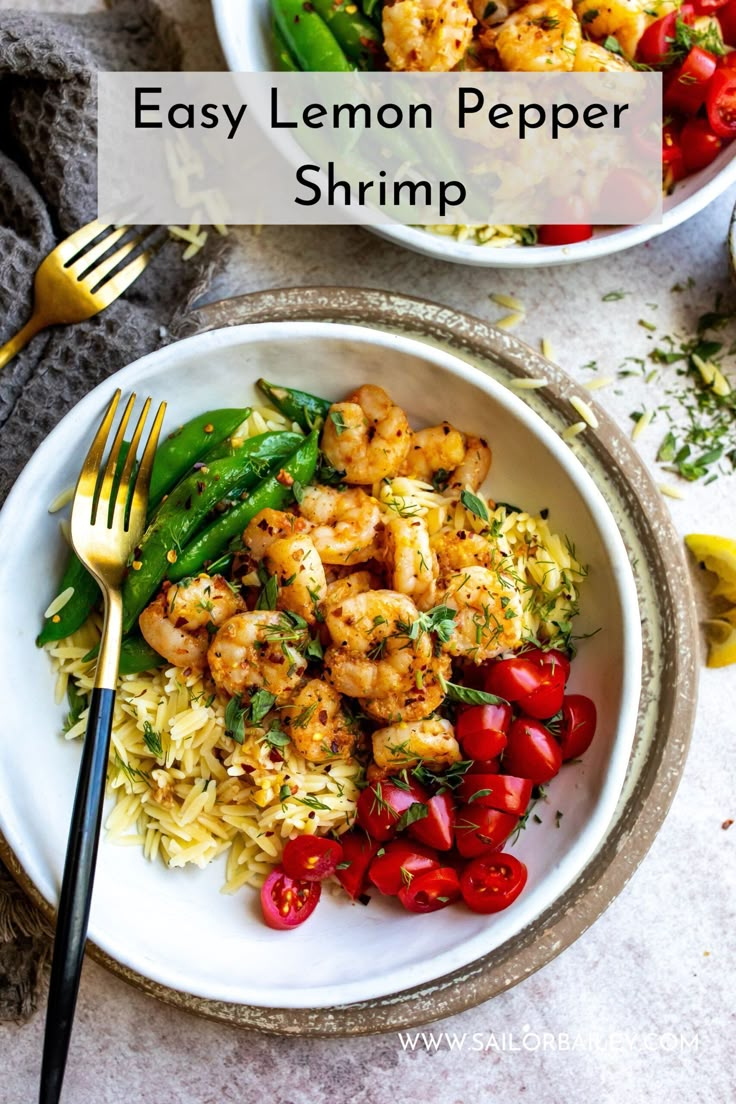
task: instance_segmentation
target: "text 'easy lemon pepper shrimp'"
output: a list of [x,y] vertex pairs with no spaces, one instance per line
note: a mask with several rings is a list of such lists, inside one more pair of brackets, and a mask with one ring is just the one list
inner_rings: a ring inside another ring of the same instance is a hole
[[156,598],[140,613],[139,626],[145,641],[167,661],[175,666],[202,669],[206,666],[211,631],[245,608],[245,604],[221,575],[210,576],[204,573],[193,579],[177,584],[166,584]]
[[321,446],[330,463],[339,471],[344,471],[346,483],[372,486],[388,476],[398,474],[411,444],[411,432],[405,412],[394,403],[382,388],[369,384],[360,387],[343,402],[332,405],[326,419],[322,435]]
[[462,60],[471,42],[475,19],[467,0],[390,0],[383,8],[382,20],[385,50],[391,69],[406,71],[450,71]]
[[207,658],[212,677],[217,687],[231,695],[238,695],[251,688],[263,688],[276,695],[296,687],[306,667],[306,660],[299,650],[306,642],[306,632],[290,620],[287,613],[264,610],[237,614],[231,618],[218,630],[209,647]]
[[281,711],[281,718],[297,750],[308,760],[316,763],[327,762],[336,758],[350,758],[356,743],[356,727],[344,709],[341,695],[331,685],[320,679],[311,679],[300,688]]

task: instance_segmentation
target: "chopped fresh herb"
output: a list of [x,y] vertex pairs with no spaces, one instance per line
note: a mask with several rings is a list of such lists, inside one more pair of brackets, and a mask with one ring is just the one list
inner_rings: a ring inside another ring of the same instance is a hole
[[309,796],[304,798],[297,797],[293,799],[297,801],[297,802],[312,809],[320,811],[331,811],[329,806],[324,803],[314,796]]
[[305,649],[304,654],[308,660],[317,661],[323,659],[324,654],[324,650],[320,640],[317,638],[312,638]]
[[599,10],[595,9],[588,9],[583,15],[581,21],[583,25],[593,22],[600,14]]
[[318,703],[315,702],[301,710],[299,714],[290,721],[291,728],[304,728],[309,722],[317,709]]
[[443,468],[441,468],[434,472],[431,480],[434,490],[440,493],[444,492],[448,485],[450,479],[451,473]]
[[273,707],[276,701],[276,695],[260,687],[252,694],[248,711],[248,718],[253,725],[259,725],[264,718]]
[[622,55],[623,51],[619,42],[613,35],[609,35],[604,40],[602,44],[605,49],[615,54]]
[[75,681],[70,678],[67,688],[67,698],[69,706],[69,711],[64,721],[63,730],[65,734],[78,723],[84,710],[87,706],[87,698],[80,691]]
[[335,427],[335,431],[339,437],[347,429],[342,412],[334,410],[330,410],[329,417]]
[[447,606],[441,605],[421,614],[411,623],[398,622],[397,629],[401,635],[405,635],[411,640],[417,640],[422,633],[435,633],[440,641],[447,643],[455,629],[454,617],[457,611]]
[[448,682],[440,675],[440,684],[444,694],[452,700],[465,704],[473,705],[492,704],[509,704],[504,699],[490,693]]
[[559,830],[561,821],[563,814],[560,810],[557,810],[555,814],[555,825]]
[[280,727],[278,722],[274,721],[270,727],[258,741],[260,743],[265,742],[272,748],[278,749],[286,746],[290,741],[289,737]]
[[602,296],[602,301],[605,302],[617,301],[623,299],[627,293],[623,291],[612,291],[607,293]]
[[259,563],[257,570],[258,577],[262,585],[256,603],[256,610],[275,610],[278,600],[279,588],[277,576],[269,574],[263,563]]
[[464,489],[461,493],[460,498],[463,505],[468,511],[484,521],[489,521],[489,516],[488,509],[486,503],[480,498],[471,492]]
[[346,472],[334,467],[322,451],[319,452],[316,476],[316,482],[324,485],[340,487],[344,485],[344,481]]
[[292,796],[291,791],[291,787],[287,784],[282,784],[282,785],[279,791],[279,799],[281,803],[287,800]]
[[407,808],[398,820],[396,824],[396,830],[401,831],[407,828],[412,824],[419,820],[426,818],[429,811],[427,805],[421,802],[415,802]]
[[656,331],[656,325],[644,319],[638,319],[638,325],[643,328],[649,331],[654,332]]
[[244,740],[245,720],[245,711],[241,704],[241,695],[235,695],[228,703],[225,710],[225,735],[231,737],[237,744],[242,744]]
[[143,727],[143,739],[146,746],[150,753],[156,757],[160,757],[163,753],[161,738],[160,734],[155,730],[149,721],[145,721]]
[[302,483],[297,480],[294,480],[291,489],[295,499],[298,504],[302,503],[304,496],[304,487]]

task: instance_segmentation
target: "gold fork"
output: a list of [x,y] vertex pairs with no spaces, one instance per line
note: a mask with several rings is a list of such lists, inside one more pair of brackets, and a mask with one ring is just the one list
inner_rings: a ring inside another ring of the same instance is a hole
[[152,401],[147,397],[123,462],[124,435],[135,404],[135,394],[130,396],[105,462],[104,455],[121,395],[118,389],[111,401],[85,460],[78,481],[72,506],[71,539],[78,557],[99,582],[104,598],[104,622],[67,848],[56,927],[46,1021],[39,1104],[56,1104],[60,1096],[79,983],[87,930],[101,820],[122,635],[122,604],[121,587],[129,558],[140,541],[144,529],[152,465],[167,404],[160,404],[137,469],[136,455]]
[[[36,273],[34,285],[34,306],[31,318],[17,335],[0,348],[0,370],[40,331],[50,325],[75,323],[88,319],[103,310],[122,294],[141,274],[154,256],[156,250],[152,248],[143,252],[110,278],[106,279],[128,255],[142,243],[144,235],[140,234],[126,242],[109,257],[105,256],[109,249],[129,232],[129,226],[115,227],[98,219],[83,227],[61,243],[44,259]],[[105,231],[104,237],[96,240]]]

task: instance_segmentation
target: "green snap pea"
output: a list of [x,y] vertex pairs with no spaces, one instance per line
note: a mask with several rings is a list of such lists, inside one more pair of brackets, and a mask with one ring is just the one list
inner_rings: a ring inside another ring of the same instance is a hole
[[[250,408],[215,409],[198,415],[167,436],[160,444],[155,457],[149,492],[149,517],[161,501],[190,469],[215,447],[227,442],[230,436],[250,415]],[[84,624],[99,599],[100,593],[98,585],[75,554],[71,551],[59,587],[59,594],[70,588],[74,591],[69,600],[55,616],[46,620],[36,641],[38,646],[68,637]],[[120,471],[127,452],[128,444],[124,443],[121,449]]]
[[134,634],[124,638],[121,647],[119,674],[124,675],[133,675],[166,665],[167,661],[151,648],[141,636]]
[[297,424],[306,432],[310,432],[312,428],[323,424],[331,405],[329,401],[305,392],[274,385],[262,378],[257,381],[258,387],[280,412]]
[[135,626],[139,615],[161,583],[187,542],[203,524],[214,507],[235,489],[243,492],[255,486],[263,474],[263,459],[258,456],[263,436],[247,439],[233,456],[215,460],[186,476],[160,506],[143,536],[132,567],[127,576],[123,588],[123,631],[128,634]]
[[277,27],[283,37],[290,52],[302,70],[314,72],[350,72],[353,67],[332,32],[316,10],[311,0],[271,0],[272,13]]
[[316,468],[318,453],[318,429],[313,429],[309,435],[284,463],[280,471],[263,479],[246,499],[225,513],[209,526],[186,547],[168,573],[171,580],[176,581],[202,570],[204,565],[220,558],[234,539],[240,536],[252,518],[265,508],[281,509],[294,500],[293,483],[306,484],[312,479]]
[[376,25],[364,16],[354,0],[312,0],[313,7],[324,20],[349,60],[362,70],[372,70],[380,67],[382,56],[382,37]]
[[361,0],[361,5],[364,15],[380,26],[381,24],[383,4],[384,0]]
[[290,51],[288,45],[285,40],[274,20],[272,20],[272,36],[273,48],[276,61],[275,70],[283,72],[300,72],[299,66]]

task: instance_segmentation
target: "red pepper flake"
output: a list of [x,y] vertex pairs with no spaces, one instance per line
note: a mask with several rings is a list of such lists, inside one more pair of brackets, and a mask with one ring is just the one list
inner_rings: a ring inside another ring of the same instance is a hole
[[286,487],[291,487],[294,483],[294,477],[283,469],[281,469],[276,477],[277,482]]
[[201,481],[197,481],[196,488],[199,495],[203,494],[206,488],[205,482]]
[[721,828],[724,830],[728,830],[734,823],[733,819],[727,819],[722,823]]

